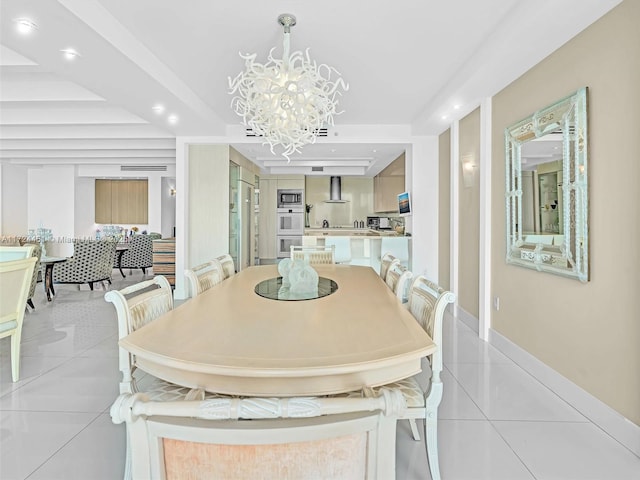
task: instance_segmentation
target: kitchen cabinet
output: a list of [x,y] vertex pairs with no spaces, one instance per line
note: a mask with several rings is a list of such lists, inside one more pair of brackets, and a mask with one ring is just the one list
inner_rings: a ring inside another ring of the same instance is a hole
[[398,202],[397,195],[405,191],[405,155],[402,154],[374,178],[374,212],[398,212]]
[[285,175],[281,176],[261,176],[259,180],[260,188],[260,195],[258,246],[259,258],[269,260],[278,258],[277,247],[277,189],[297,189],[304,190],[305,186],[305,180],[303,175]]
[[102,224],[148,224],[148,180],[135,179],[127,180],[95,179],[95,223]]
[[260,204],[259,219],[258,250],[260,259],[277,259],[276,242],[276,231],[277,221],[276,214],[277,186],[277,178],[260,177],[260,183],[259,200]]

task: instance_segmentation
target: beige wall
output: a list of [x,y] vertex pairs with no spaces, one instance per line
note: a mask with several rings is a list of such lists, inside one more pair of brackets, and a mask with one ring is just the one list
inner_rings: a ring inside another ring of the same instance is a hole
[[449,129],[439,136],[439,178],[438,203],[439,207],[438,220],[438,284],[446,289],[450,289],[450,222],[451,214],[450,163],[451,145],[450,147],[451,133]]
[[187,227],[189,232],[185,263],[187,269],[210,260],[229,251],[229,145],[189,145],[189,165],[188,214]]
[[[492,215],[494,219],[492,231],[492,295],[501,296],[500,310],[493,312],[492,327],[557,371],[634,422],[640,424],[640,261],[638,242],[640,236],[640,161],[638,151],[640,92],[640,1],[627,0],[499,93],[493,99]],[[590,263],[591,279],[587,284],[557,276],[505,264],[504,187],[504,128],[537,110],[584,86],[588,86]]]
[[463,170],[460,161],[457,167],[459,178],[459,234],[458,273],[458,304],[467,312],[477,318],[479,317],[479,214],[480,206],[479,167],[480,137],[480,112],[479,107],[461,120],[459,124],[459,155],[461,160],[469,155],[475,166],[470,176],[472,181],[470,186],[466,186],[463,180]]

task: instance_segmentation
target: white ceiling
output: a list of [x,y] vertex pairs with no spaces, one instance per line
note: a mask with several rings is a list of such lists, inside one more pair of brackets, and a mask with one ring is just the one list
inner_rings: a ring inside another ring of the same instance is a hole
[[[496,93],[620,2],[620,0],[480,0],[398,0],[393,2],[374,0],[303,2],[299,0],[243,1],[173,0],[1,0],[0,11],[0,160],[20,164],[54,164],[65,163],[158,165],[175,163],[175,136],[205,136],[229,143],[270,172],[310,171],[312,166],[325,166],[325,173],[374,175],[403,152],[411,136],[440,134],[456,119],[475,109],[481,100]],[[244,67],[238,53],[256,53],[262,63],[273,46],[281,53],[282,28],[276,21],[280,13],[293,13],[298,19],[291,33],[292,50],[310,49],[312,59],[334,66],[351,86],[339,103],[343,111],[327,134],[287,163],[254,140],[247,138],[230,106],[228,79]],[[31,35],[18,34],[13,19],[27,16],[39,26]],[[60,49],[74,48],[82,55],[71,62],[63,59]],[[161,116],[151,110],[159,102],[167,107]],[[171,113],[180,118],[174,126],[166,120]]]

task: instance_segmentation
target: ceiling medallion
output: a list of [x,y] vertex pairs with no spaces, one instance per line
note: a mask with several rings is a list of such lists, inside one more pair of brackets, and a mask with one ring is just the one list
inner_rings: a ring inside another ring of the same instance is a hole
[[315,142],[319,129],[334,125],[333,116],[342,113],[337,110],[337,97],[349,88],[336,69],[325,64],[318,64],[310,58],[308,48],[303,54],[300,50],[290,54],[290,28],[296,24],[296,17],[290,14],[283,14],[278,17],[278,22],[284,27],[283,54],[282,59],[273,58],[275,47],[270,50],[267,63],[263,64],[255,62],[256,54],[239,54],[245,61],[245,69],[234,78],[229,77],[229,93],[234,96],[230,106],[242,119],[243,124],[251,128],[255,134],[263,137],[265,144],[269,143],[272,153],[276,154],[274,148],[282,149],[282,155],[289,160],[290,155],[301,150],[304,145]]

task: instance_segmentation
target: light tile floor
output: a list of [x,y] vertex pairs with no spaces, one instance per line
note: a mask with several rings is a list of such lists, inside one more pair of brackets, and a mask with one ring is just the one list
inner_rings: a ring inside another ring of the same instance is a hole
[[[85,284],[79,292],[75,286],[58,285],[55,299],[48,303],[39,284],[35,299],[36,309],[26,315],[22,346],[21,381],[11,383],[8,338],[0,340],[0,479],[48,480],[52,479],[113,480],[122,478],[124,459],[124,427],[111,424],[108,409],[118,393],[117,334],[115,309],[103,299],[105,291],[99,288],[92,292]],[[445,393],[439,412],[439,447],[442,478],[446,480],[480,479],[495,480],[537,479],[622,480],[640,479],[640,459],[601,430],[491,346],[479,340],[473,331],[457,320],[449,316],[445,321],[444,372]],[[411,439],[407,422],[399,422],[397,449],[397,479],[430,479],[424,444]],[[115,270],[113,289],[143,280],[141,272],[134,272],[123,280]]]

